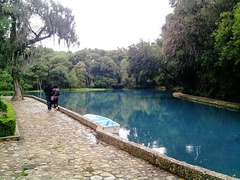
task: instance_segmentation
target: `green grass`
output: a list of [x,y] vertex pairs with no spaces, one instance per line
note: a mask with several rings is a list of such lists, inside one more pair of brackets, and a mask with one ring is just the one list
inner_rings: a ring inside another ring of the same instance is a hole
[[12,176],[16,178],[20,178],[24,176],[28,176],[28,173],[24,172],[20,172],[18,173],[12,174]]

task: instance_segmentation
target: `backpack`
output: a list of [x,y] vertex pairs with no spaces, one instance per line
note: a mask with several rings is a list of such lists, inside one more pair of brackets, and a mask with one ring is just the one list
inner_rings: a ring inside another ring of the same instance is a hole
[[53,91],[53,95],[55,96],[59,96],[60,94],[60,93],[58,88],[54,88]]

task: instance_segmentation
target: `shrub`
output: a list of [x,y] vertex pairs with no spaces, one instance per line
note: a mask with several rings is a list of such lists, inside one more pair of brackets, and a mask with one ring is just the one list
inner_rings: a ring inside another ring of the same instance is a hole
[[12,105],[3,99],[0,98],[0,108],[4,114],[1,116],[0,117],[0,137],[9,136],[10,136],[14,135],[16,127],[16,120],[13,107]]

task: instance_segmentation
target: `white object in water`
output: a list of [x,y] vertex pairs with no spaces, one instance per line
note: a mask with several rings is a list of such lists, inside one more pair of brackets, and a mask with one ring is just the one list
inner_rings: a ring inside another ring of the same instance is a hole
[[101,115],[90,114],[87,114],[83,115],[83,116],[99,124],[103,127],[103,129],[108,131],[109,132],[116,134],[118,134],[120,129],[120,124],[119,124],[112,120],[106,117],[100,116]]

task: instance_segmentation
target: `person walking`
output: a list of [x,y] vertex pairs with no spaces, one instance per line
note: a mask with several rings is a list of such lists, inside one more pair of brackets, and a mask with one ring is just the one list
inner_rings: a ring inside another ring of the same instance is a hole
[[52,83],[49,83],[49,85],[48,83],[44,89],[45,94],[47,103],[48,110],[51,110],[51,105],[52,105],[51,101],[52,91],[53,87],[52,89]]
[[54,98],[53,102],[55,110],[59,109],[58,108],[58,102],[60,94],[60,92],[59,88],[57,84],[55,84],[52,90],[52,94]]

